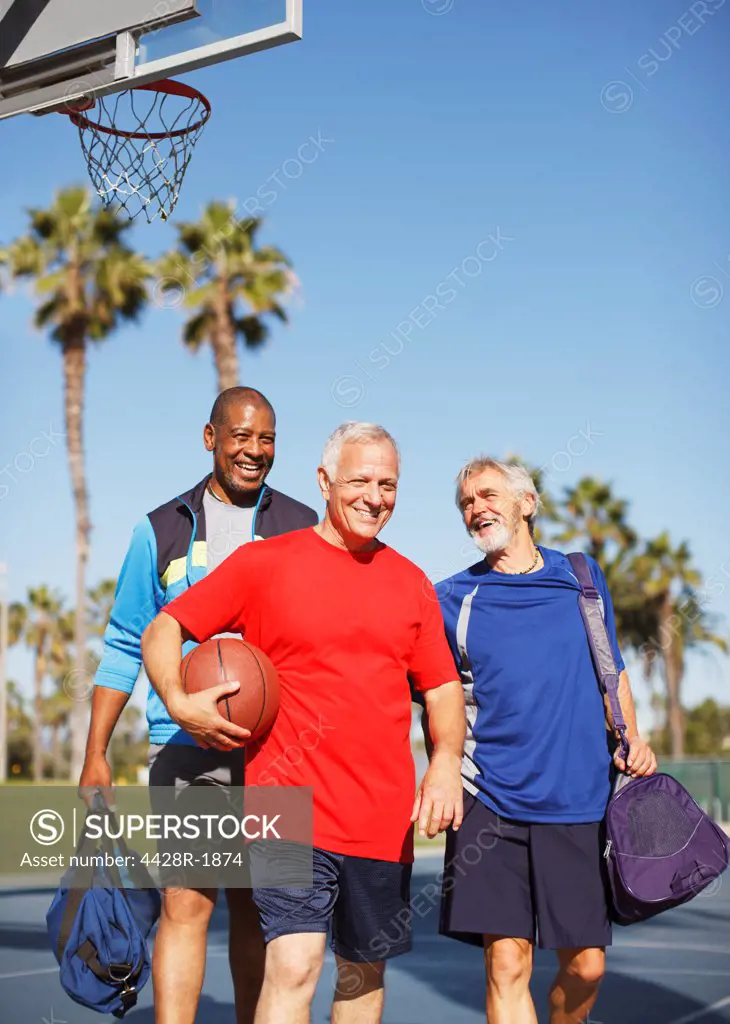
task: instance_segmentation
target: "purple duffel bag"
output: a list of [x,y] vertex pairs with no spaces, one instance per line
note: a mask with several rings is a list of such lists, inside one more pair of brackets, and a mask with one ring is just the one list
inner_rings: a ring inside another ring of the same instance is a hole
[[[619,776],[606,812],[606,846],[604,852],[612,896],[612,916],[617,923],[628,924],[648,919],[663,911],[687,902],[714,882],[727,867],[730,860],[730,838],[702,809],[684,787],[674,778],[663,772],[651,776],[633,779],[625,775]],[[618,675],[602,612],[599,595],[594,585],[587,562],[582,554],[570,554],[569,559],[581,588],[579,602],[598,676],[609,699],[623,757],[627,755],[626,727],[618,697]]]
[[656,773],[650,777],[622,780],[607,807],[605,856],[613,899],[614,920],[624,924],[645,920],[665,910],[685,903],[713,883],[727,867],[730,856],[730,841],[722,829],[708,816],[679,782],[668,774]]

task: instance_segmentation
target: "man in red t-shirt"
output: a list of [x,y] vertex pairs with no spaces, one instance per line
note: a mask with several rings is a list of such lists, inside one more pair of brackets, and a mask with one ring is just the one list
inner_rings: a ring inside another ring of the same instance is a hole
[[[391,435],[376,425],[352,423],[338,428],[327,442],[317,476],[326,505],[325,519],[314,527],[241,548],[211,574],[165,608],[144,634],[143,649],[146,672],[175,720],[200,743],[226,750],[240,745],[250,734],[219,715],[216,701],[238,689],[236,682],[186,696],[180,681],[181,643],[189,639],[201,642],[220,632],[239,632],[271,657],[281,683],[281,709],[269,734],[247,747],[247,784],[312,786],[314,803],[314,890],[259,887],[254,892],[267,945],[265,981],[256,1015],[257,1024],[308,1024],[309,1009],[324,958],[326,931],[331,927],[339,974],[332,1014],[332,1024],[377,1024],[382,1017],[384,960],[410,950],[409,885],[413,855],[412,822],[417,820],[420,833],[431,837],[462,820],[460,767],[465,727],[462,687],[445,637],[440,609],[430,582],[414,564],[376,539],[395,509],[400,457]],[[409,741],[411,718],[411,686],[423,694],[434,752],[414,804],[415,772]],[[302,754],[296,762],[285,754],[293,748]],[[306,730],[317,742],[301,742]]]

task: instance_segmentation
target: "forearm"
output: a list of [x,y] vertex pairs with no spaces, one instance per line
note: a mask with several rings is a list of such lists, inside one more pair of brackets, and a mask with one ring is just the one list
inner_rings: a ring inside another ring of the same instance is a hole
[[[618,699],[626,726],[626,735],[629,740],[638,735],[638,731],[635,705],[628,674],[625,669],[619,675]],[[607,719],[610,729],[616,729],[608,695],[605,695],[605,700]]]
[[86,747],[86,757],[100,756],[105,757],[113,731],[130,697],[130,693],[102,686],[95,686],[92,698],[91,717]]
[[432,690],[426,691],[424,695],[426,706],[426,719],[424,731],[427,735],[427,747],[431,747],[430,755],[449,753],[461,759],[465,740],[466,720],[463,690],[460,681],[454,681]]
[[144,665],[148,679],[172,716],[171,704],[174,705],[176,698],[183,694],[180,666],[182,657],[183,631],[180,625],[171,615],[160,613],[147,628],[142,637],[142,653]]

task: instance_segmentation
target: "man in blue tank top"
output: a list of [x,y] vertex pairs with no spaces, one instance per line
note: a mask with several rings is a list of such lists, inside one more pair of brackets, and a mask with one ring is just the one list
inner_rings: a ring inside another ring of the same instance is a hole
[[[457,479],[457,501],[467,530],[485,559],[437,585],[448,639],[461,673],[466,698],[468,725],[462,772],[466,792],[462,829],[448,834],[440,930],[453,938],[484,946],[487,975],[487,1013],[490,1024],[536,1024],[537,1018],[529,989],[534,945],[557,950],[559,969],[550,993],[551,1024],[578,1024],[586,1019],[597,996],[611,934],[603,858],[602,821],[610,793],[612,717],[599,685],[578,603],[580,588],[566,555],[534,543],[533,526],[540,501],[533,481],[523,467],[481,457],[465,465]],[[616,753],[615,766],[636,776],[656,771],[655,755],[638,733],[631,689],[617,642],[613,608],[605,579],[595,559],[587,560],[602,601],[604,616],[620,677],[619,695],[630,741],[628,765]]]

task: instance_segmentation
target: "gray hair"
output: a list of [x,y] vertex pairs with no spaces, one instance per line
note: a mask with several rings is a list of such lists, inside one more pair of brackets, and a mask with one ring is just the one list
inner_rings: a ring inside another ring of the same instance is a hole
[[376,424],[364,422],[349,421],[341,425],[330,435],[325,444],[321,459],[321,464],[330,480],[334,480],[341,455],[342,447],[347,443],[375,443],[386,441],[391,444],[395,452],[400,473],[400,453],[396,442],[390,433],[380,426]]
[[487,469],[492,469],[500,472],[505,478],[511,491],[517,500],[521,500],[525,495],[530,495],[535,499],[534,511],[528,519],[528,525],[532,531],[542,503],[533,478],[524,466],[520,462],[507,463],[488,456],[479,456],[466,463],[459,472],[456,478],[456,505],[461,509],[461,498],[463,486],[470,477],[478,474]]

